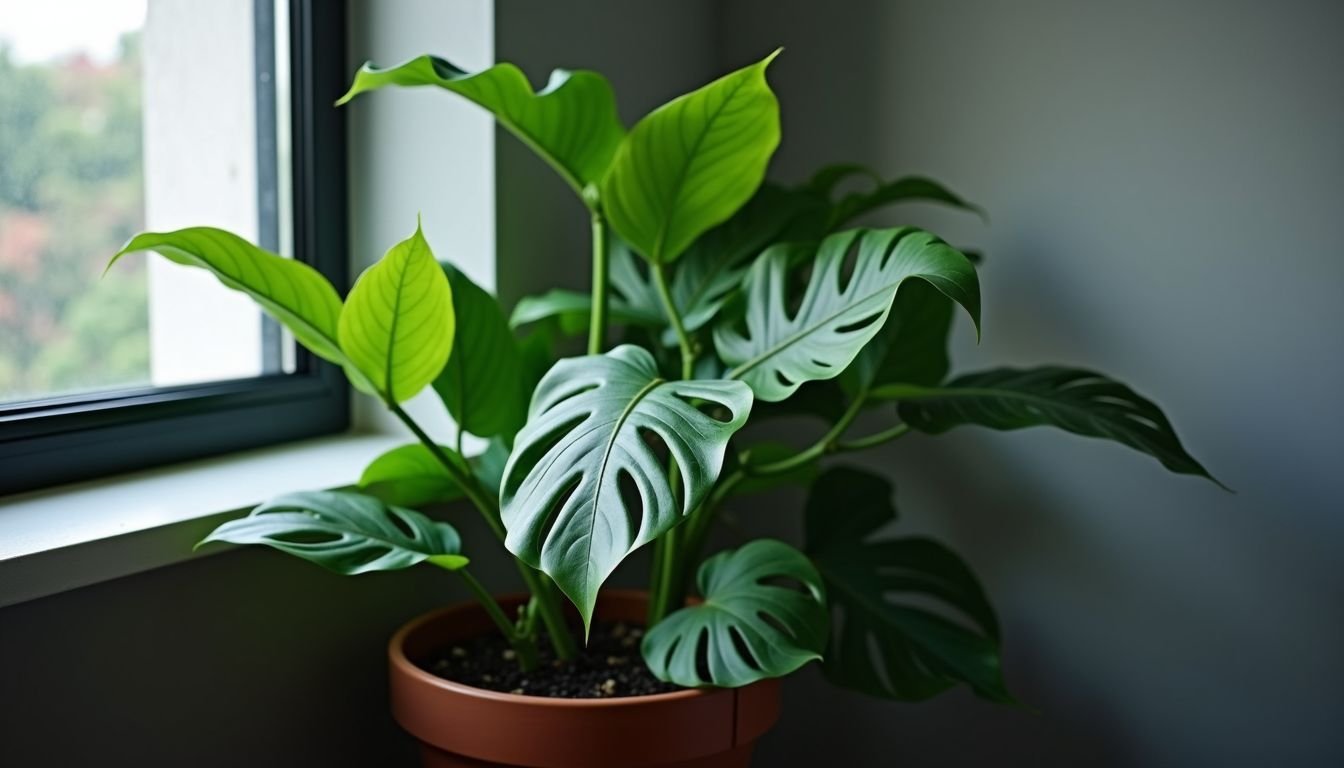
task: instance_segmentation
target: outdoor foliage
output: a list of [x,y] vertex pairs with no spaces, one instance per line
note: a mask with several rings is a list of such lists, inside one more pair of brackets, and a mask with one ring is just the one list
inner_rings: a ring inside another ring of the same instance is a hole
[[[805,184],[789,187],[761,181],[780,138],[778,103],[766,80],[774,54],[652,111],[627,131],[617,120],[612,88],[594,72],[556,72],[541,93],[508,63],[473,75],[431,56],[386,69],[364,66],[344,100],[389,86],[435,86],[486,108],[569,182],[592,218],[595,280],[588,295],[554,291],[521,301],[510,314],[451,265],[437,266],[419,229],[361,276],[343,303],[322,276],[214,230],[139,235],[126,250],[150,248],[251,295],[318,355],[345,368],[356,387],[380,399],[421,440],[375,458],[354,492],[292,493],[216,530],[207,540],[266,544],[346,574],[431,563],[463,577],[528,668],[544,624],[560,658],[572,657],[577,642],[558,601],[567,595],[588,627],[603,580],[634,550],[651,545],[649,626],[642,652],[655,676],[683,685],[740,686],[820,660],[830,681],[874,696],[916,701],[961,684],[991,701],[1011,701],[1001,670],[999,624],[985,592],[965,563],[945,546],[928,538],[891,535],[898,523],[889,480],[829,461],[909,435],[934,435],[963,424],[1005,429],[1047,425],[1147,453],[1173,471],[1207,476],[1153,403],[1100,374],[1058,367],[949,375],[947,339],[958,311],[980,326],[980,288],[974,259],[931,233],[910,227],[847,228],[852,219],[900,202],[921,201],[977,213],[977,207],[923,176],[887,180],[852,164],[824,168]],[[498,542],[512,554],[533,598],[521,619],[507,618],[473,577],[454,529],[408,509],[460,498],[475,507]],[[804,544],[762,538],[705,558],[706,537],[731,498],[777,486],[807,489]],[[431,384],[462,429],[490,441],[490,449],[472,458],[431,440],[400,404]],[[787,412],[821,416],[828,426],[801,448],[762,439],[756,426]],[[588,355],[554,360],[546,343],[550,333],[588,333]],[[851,433],[865,408],[885,413],[892,425],[868,436]],[[611,327],[645,345],[606,342]],[[871,183],[863,190],[838,193],[854,177]],[[537,324],[544,333],[517,335]]]

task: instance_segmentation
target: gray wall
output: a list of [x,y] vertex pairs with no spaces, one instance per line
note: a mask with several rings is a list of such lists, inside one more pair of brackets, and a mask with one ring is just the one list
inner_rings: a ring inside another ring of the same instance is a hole
[[918,208],[894,218],[933,227],[954,242],[986,250],[984,338],[978,349],[964,326],[955,345],[957,368],[1056,361],[1090,366],[1121,377],[1166,407],[1190,449],[1238,493],[1164,473],[1155,462],[1119,448],[1042,431],[1001,434],[967,431],[936,441],[914,439],[868,462],[893,473],[910,528],[939,533],[965,553],[986,582],[1006,621],[1008,681],[1040,715],[994,710],[961,696],[924,708],[872,705],[808,690],[770,755],[810,754],[818,740],[799,734],[816,715],[827,718],[826,740],[855,764],[874,764],[884,739],[891,757],[921,765],[965,764],[993,757],[1018,765],[1337,765],[1343,763],[1344,587],[1338,552],[1343,536],[1344,358],[1337,332],[1344,320],[1344,45],[1344,7],[1335,2],[859,2],[829,3],[728,2],[720,30],[722,67],[738,65],[781,43],[787,47],[771,74],[784,104],[784,140],[775,171],[797,179],[821,162],[855,159],[889,174],[929,173],[990,210],[992,223]]
[[[900,3],[704,2],[651,5],[587,0],[560,8],[508,0],[497,9],[497,56],[519,60],[538,82],[551,66],[591,66],[611,73],[629,118],[722,70],[787,45],[771,73],[786,110],[777,176],[794,180],[822,161],[863,160],[890,174],[923,171],[990,208],[992,225],[920,208],[902,217],[984,250],[985,342],[976,348],[963,327],[956,342],[958,367],[1053,361],[1090,365],[1123,377],[1167,407],[1191,449],[1239,493],[1164,474],[1154,462],[1117,448],[1046,432],[959,432],[939,441],[915,440],[868,460],[897,478],[907,527],[949,539],[981,573],[1005,620],[1008,682],[1037,712],[992,707],[958,692],[917,707],[869,702],[821,687],[811,671],[789,682],[785,720],[763,743],[761,765],[801,765],[1337,765],[1344,761],[1341,577],[1338,561],[1344,411],[1334,397],[1344,378],[1340,347],[1344,178],[1343,10],[1335,3]],[[459,595],[448,577],[426,572],[341,579],[264,552],[234,552],[0,610],[0,765],[391,765],[410,754],[385,712],[381,647],[393,628],[415,612]],[[586,222],[581,209],[541,165],[499,142],[500,291],[506,295],[586,282]],[[762,531],[792,527],[784,496],[746,518]]]

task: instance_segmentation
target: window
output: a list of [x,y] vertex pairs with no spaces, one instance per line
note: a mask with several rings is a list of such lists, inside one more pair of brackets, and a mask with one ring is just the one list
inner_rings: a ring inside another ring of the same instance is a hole
[[343,4],[306,0],[225,0],[204,4],[185,0],[0,0],[0,493],[339,430],[346,426],[346,390],[340,373],[301,350],[249,301],[217,284],[209,275],[143,256],[129,257],[103,277],[102,266],[132,233],[202,224],[225,227],[281,254],[311,263],[341,287],[345,282],[344,134],[340,114],[330,106],[345,86]]

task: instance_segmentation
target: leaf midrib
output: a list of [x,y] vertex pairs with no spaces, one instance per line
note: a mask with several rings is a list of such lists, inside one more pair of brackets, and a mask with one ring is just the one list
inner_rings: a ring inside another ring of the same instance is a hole
[[[747,76],[737,83],[704,123],[704,127],[685,156],[686,160],[680,168],[669,203],[674,206],[681,196],[686,177],[693,159],[698,153],[701,145],[709,132],[709,128],[718,118],[726,106],[746,84],[751,76]],[[650,255],[653,262],[663,263],[663,250],[666,244],[666,235],[672,219],[672,210],[661,223],[655,242],[654,253]]]
[[590,519],[587,528],[584,576],[584,591],[587,592],[592,562],[593,532],[595,528],[599,505],[603,490],[603,483],[617,437],[623,428],[624,424],[641,401],[653,390],[665,382],[665,379],[655,377],[640,389],[626,406],[614,424],[603,451],[602,460],[596,481],[596,486],[591,505]]

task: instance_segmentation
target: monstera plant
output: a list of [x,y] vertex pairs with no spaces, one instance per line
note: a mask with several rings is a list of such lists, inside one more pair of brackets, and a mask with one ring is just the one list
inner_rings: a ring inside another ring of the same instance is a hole
[[[438,261],[419,228],[360,276],[344,297],[316,271],[214,228],[137,235],[119,253],[150,250],[180,264],[210,271],[226,286],[250,295],[314,355],[343,368],[354,387],[384,404],[418,440],[373,459],[354,491],[313,490],[282,496],[215,530],[205,541],[267,545],[346,575],[427,565],[456,573],[481,603],[525,670],[537,666],[541,648],[561,661],[580,655],[603,584],[636,549],[651,550],[643,660],[656,678],[685,687],[739,687],[819,661],[832,682],[878,697],[920,700],[962,683],[988,700],[1007,701],[996,615],[971,570],[948,547],[925,537],[892,535],[897,516],[889,480],[833,461],[899,439],[922,439],[968,424],[1004,431],[1041,426],[1108,440],[1149,455],[1174,472],[1208,477],[1156,405],[1112,378],[1059,365],[950,374],[946,340],[960,312],[979,330],[981,304],[975,257],[913,226],[853,227],[895,203],[927,202],[978,214],[980,210],[927,177],[885,179],[858,165],[826,166],[803,184],[786,186],[764,181],[781,135],[779,105],[765,78],[774,54],[655,109],[627,130],[607,79],[593,72],[557,71],[540,92],[510,63],[471,73],[426,55],[390,68],[363,67],[340,103],[388,86],[435,88],[476,103],[532,150],[570,186],[591,219],[591,292],[554,291],[520,300],[510,313],[454,266]],[[806,490],[804,542],[756,539],[729,550],[706,552],[715,523],[745,495],[779,485]],[[531,596],[520,611],[506,610],[474,576],[469,557],[499,546],[511,556]],[[460,429],[456,446],[433,441],[401,405],[430,386]],[[496,540],[463,541],[443,516],[474,508]],[[787,418],[793,433],[822,424],[788,445],[761,436],[761,426]],[[890,426],[855,435],[856,420],[867,413]],[[489,448],[464,456],[461,432],[480,437]],[[553,349],[579,349],[586,335],[586,353],[557,360]]]

